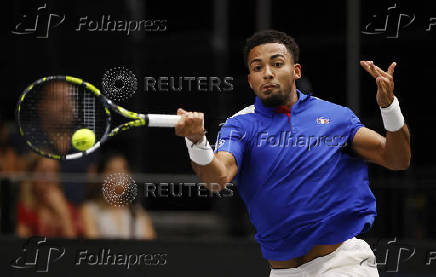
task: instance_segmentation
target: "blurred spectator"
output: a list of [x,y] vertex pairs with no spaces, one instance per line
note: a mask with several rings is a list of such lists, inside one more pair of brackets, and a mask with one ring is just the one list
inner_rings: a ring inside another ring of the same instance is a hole
[[73,238],[81,234],[81,229],[79,209],[77,209],[67,201],[60,187],[59,180],[59,163],[57,160],[47,159],[35,154],[29,154],[25,159],[27,166],[26,170],[30,172],[32,181],[24,182],[20,184],[20,192],[17,207],[17,234],[21,237],[27,237],[35,235],[54,237],[62,237]]
[[[93,153],[91,154],[79,159],[69,160],[65,160],[60,162],[60,172],[63,174],[78,175],[78,174],[82,175],[91,174],[96,172],[96,164],[98,153]],[[85,200],[86,194],[86,188],[87,186],[85,182],[77,182],[73,181],[63,180],[61,184],[64,192],[65,196],[69,202],[77,207],[81,206]]]
[[7,174],[11,174],[21,170],[19,158],[15,150],[12,142],[14,138],[13,127],[16,127],[12,123],[8,124],[0,119],[0,172]]
[[[109,205],[103,198],[101,190],[101,183],[98,186],[93,188],[92,199],[86,202],[83,206],[82,212],[84,228],[84,236],[90,238],[131,238],[134,230],[130,230],[133,218],[135,218],[134,231],[134,238],[145,239],[153,239],[157,237],[150,218],[140,204],[134,205],[134,213],[132,213],[132,208],[126,206],[118,207]],[[114,154],[102,159],[98,167],[98,173],[107,176],[114,173],[129,173],[129,168],[127,159],[122,154]]]
[[[78,115],[80,112],[77,107],[76,98],[77,96],[72,85],[62,81],[54,81],[44,85],[41,95],[41,100],[36,107],[37,121],[31,121],[31,127],[34,124],[39,124],[42,131],[41,137],[37,138],[39,142],[47,152],[61,154],[66,154],[76,150],[72,149],[71,140],[72,133],[77,130],[82,123],[87,124],[86,119]],[[62,160],[60,166],[60,172],[70,174],[83,174],[92,170],[92,166],[95,161],[95,155],[93,154],[80,159],[74,160]],[[77,207],[84,203],[85,196],[86,184],[82,182],[63,181],[61,184],[65,195],[69,202]]]
[[[36,113],[29,113],[23,112],[22,115],[26,115],[31,118],[22,119],[23,123],[27,121],[26,125],[31,126],[38,125],[37,130],[40,132],[31,132],[34,140],[36,140],[39,148],[45,152],[65,155],[69,153],[72,147],[71,142],[71,137],[78,124],[77,121],[82,119],[74,119],[79,112],[77,106],[77,100],[73,97],[78,96],[74,89],[73,85],[64,81],[56,80],[44,84],[40,92],[36,108]],[[32,130],[29,128],[23,127],[24,130]]]

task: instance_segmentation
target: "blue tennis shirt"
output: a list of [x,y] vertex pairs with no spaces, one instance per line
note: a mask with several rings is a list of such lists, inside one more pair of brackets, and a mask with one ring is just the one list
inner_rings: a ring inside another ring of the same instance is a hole
[[354,135],[363,125],[350,109],[297,91],[298,100],[292,107],[290,112],[264,106],[260,99],[256,97],[255,104],[242,110],[227,120],[220,130],[214,152],[225,151],[234,155],[238,168],[236,179],[239,192],[246,205],[251,220],[257,231],[255,238],[259,242],[263,255],[267,259],[276,261],[287,260],[304,255],[316,244],[337,244],[369,230],[376,216],[376,200],[369,187],[367,165],[362,159],[352,155],[345,149],[350,149]]

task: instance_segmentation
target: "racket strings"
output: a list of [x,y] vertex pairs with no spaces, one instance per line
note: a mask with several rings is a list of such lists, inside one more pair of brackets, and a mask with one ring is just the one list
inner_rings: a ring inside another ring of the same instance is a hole
[[83,86],[74,84],[61,80],[50,80],[34,86],[26,95],[20,104],[19,114],[19,118],[25,138],[36,148],[40,151],[51,154],[64,156],[63,155],[79,152],[72,145],[71,138],[75,131],[86,128],[92,130],[96,135],[95,141],[99,141],[104,134],[106,127],[106,117],[104,108],[102,104],[94,95]]
[[96,108],[95,103],[96,99],[93,95],[89,94],[84,94],[83,103],[84,108],[83,111],[83,117],[84,125],[95,133],[96,131],[96,116],[95,111],[96,113]]

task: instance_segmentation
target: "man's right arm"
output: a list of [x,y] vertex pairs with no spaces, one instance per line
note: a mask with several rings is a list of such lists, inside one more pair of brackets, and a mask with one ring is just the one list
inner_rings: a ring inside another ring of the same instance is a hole
[[[236,175],[238,170],[237,164],[234,157],[230,152],[220,151],[216,153],[210,163],[202,165],[192,162],[192,168],[201,181],[205,183],[208,189],[215,192],[224,189],[227,184],[231,182]],[[175,131],[176,135],[185,137],[192,143],[196,144],[205,139],[204,120],[204,113],[187,112],[182,109],[178,109],[177,114],[181,116],[181,118],[175,127]]]
[[211,191],[216,192],[224,189],[227,184],[231,182],[237,173],[238,169],[235,159],[231,153],[222,151],[216,153],[214,158],[210,164],[202,166],[195,163],[196,162],[191,162],[193,170],[202,182],[206,183],[206,187]]

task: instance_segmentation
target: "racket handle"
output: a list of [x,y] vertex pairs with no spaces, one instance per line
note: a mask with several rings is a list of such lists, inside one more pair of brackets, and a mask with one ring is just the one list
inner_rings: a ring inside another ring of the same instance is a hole
[[180,119],[182,117],[177,115],[156,114],[147,114],[149,122],[148,125],[150,127],[175,127],[175,126]]

